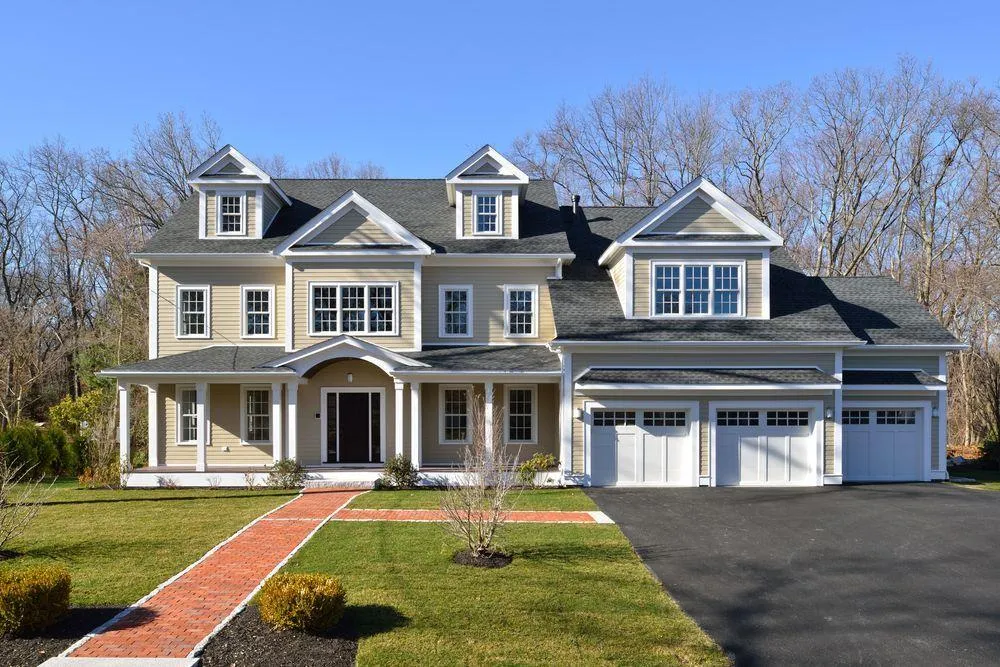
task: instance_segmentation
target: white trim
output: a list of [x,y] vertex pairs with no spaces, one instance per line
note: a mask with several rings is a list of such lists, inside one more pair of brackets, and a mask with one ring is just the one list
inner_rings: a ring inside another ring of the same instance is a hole
[[[717,487],[717,453],[716,418],[718,409],[760,409],[764,411],[771,409],[806,409],[812,411],[810,431],[814,441],[813,462],[814,470],[811,482],[805,486],[822,486],[824,482],[824,422],[825,418],[823,401],[794,400],[789,401],[726,400],[724,401],[710,401],[708,408],[709,432],[709,461],[710,467],[709,486]],[[803,484],[788,483],[783,485],[771,484],[766,486],[803,486]],[[762,424],[758,428],[768,428]]]
[[159,392],[157,384],[150,384],[146,386],[147,392],[147,396],[148,456],[147,460],[150,467],[155,467],[159,465],[159,443],[160,439],[159,416],[159,402],[158,398]]
[[464,192],[458,189],[455,193],[456,224],[456,239],[460,239],[464,238]]
[[394,380],[394,410],[395,414],[394,427],[394,448],[396,456],[403,456],[404,452],[404,393],[405,383],[398,380]]
[[[504,338],[539,338],[538,326],[539,318],[539,290],[538,285],[526,284],[503,284],[504,298]],[[532,333],[528,334],[511,334],[510,329],[510,292],[515,290],[520,291],[532,291]]]
[[[504,443],[508,445],[536,445],[538,442],[538,384],[510,384],[504,386],[504,411],[505,419],[503,437]],[[512,416],[510,408],[510,393],[515,390],[527,390],[531,391],[531,437],[527,440],[510,440],[510,421]]]
[[[214,233],[216,237],[246,237],[248,234],[247,195],[245,190],[215,190],[215,228]],[[222,197],[237,197],[240,201],[240,229],[237,231],[232,231],[228,232],[222,231]]]
[[[469,284],[441,284],[438,288],[438,334],[439,338],[470,338],[474,337],[473,285]],[[467,333],[463,334],[446,333],[445,328],[446,321],[445,314],[445,291],[465,291],[467,303]]]
[[413,347],[418,350],[422,349],[423,343],[423,332],[422,328],[423,314],[422,291],[422,261],[414,260],[413,279],[414,326],[414,340]]
[[119,451],[119,461],[122,466],[129,466],[131,456],[130,445],[130,417],[129,384],[120,381],[117,383],[118,395],[118,429]]
[[[198,285],[182,284],[176,284],[175,289],[175,336],[178,340],[191,339],[209,339],[212,337],[211,314],[211,286],[207,284]],[[182,335],[182,302],[181,293],[184,291],[202,291],[204,295],[205,311],[204,316],[204,334],[192,334]]]
[[559,352],[558,355],[561,363],[560,400],[560,409],[559,413],[560,425],[559,431],[560,443],[560,465],[564,476],[572,473],[573,467],[572,463],[573,425],[574,416],[573,411],[573,401],[572,354],[568,352]]
[[624,391],[628,390],[643,391],[753,391],[761,390],[772,391],[784,390],[801,391],[825,391],[839,389],[841,385],[835,384],[771,384],[733,385],[721,384],[717,385],[705,384],[641,384],[623,383],[585,384],[577,383],[577,391]]
[[[834,428],[834,465],[832,473],[824,478],[824,484],[841,484],[843,477],[843,426],[841,417],[843,408],[843,387],[834,391],[834,416],[833,420]],[[843,382],[843,350],[837,350],[834,354],[834,377]],[[840,479],[832,479],[833,476]]]
[[595,370],[607,370],[611,369],[622,370],[755,370],[795,369],[824,371],[817,366],[810,366],[803,364],[765,364],[744,362],[745,363],[681,365],[645,364],[638,365],[634,364],[594,364],[588,365],[574,375],[573,380],[578,381],[589,372]]
[[598,346],[613,347],[631,346],[636,347],[658,347],[666,349],[673,347],[820,347],[833,349],[838,348],[861,346],[866,343],[858,338],[854,341],[815,341],[801,340],[766,341],[752,340],[748,341],[732,340],[725,341],[667,340],[646,341],[642,340],[622,340],[618,341],[596,340],[557,339],[547,344],[551,347],[577,346],[582,347],[594,347]]
[[487,380],[484,384],[484,436],[485,440],[484,444],[486,451],[493,451],[495,446],[494,437],[495,409],[494,411],[495,397],[495,391],[494,382]]
[[[938,463],[936,471],[931,471],[932,476],[935,472],[947,474],[947,445],[948,441],[947,428],[947,421],[948,401],[947,392],[940,392],[938,396]],[[933,454],[933,443],[931,443],[931,450]]]
[[[504,237],[503,203],[504,197],[503,192],[498,190],[473,190],[471,193],[473,197],[472,214],[472,237]],[[496,231],[479,231],[478,226],[478,212],[479,200],[483,197],[491,197],[495,198],[496,215]]]
[[198,417],[198,407],[197,384],[192,383],[186,384],[179,383],[175,385],[174,399],[175,435],[175,445],[183,445],[187,446],[194,445],[198,443],[199,428],[196,424],[196,436],[194,440],[181,440],[182,428],[182,412],[181,408],[182,402],[181,397],[183,391],[196,391],[195,404],[195,416],[197,421]]
[[[297,351],[268,363],[266,367],[273,368],[289,366],[300,375],[319,362],[298,363],[316,355],[323,355],[322,360],[337,358],[356,358],[368,361],[391,375],[398,366],[427,367],[427,364],[415,360],[372,343],[346,335],[341,335]],[[343,354],[344,350],[337,350],[344,347],[349,353]]]
[[147,266],[148,280],[148,356],[149,359],[154,359],[158,357],[159,317],[159,299],[158,284],[159,272],[157,268],[153,266]]
[[186,266],[203,267],[208,259],[215,265],[238,266],[280,266],[285,262],[281,257],[277,257],[270,253],[248,252],[240,252],[222,253],[218,252],[180,253],[147,253],[138,252],[130,253],[130,257],[138,261],[159,266]]
[[288,458],[294,460],[298,460],[298,387],[298,383],[294,382],[286,383],[287,391],[287,442]]
[[[240,285],[240,315],[241,319],[240,330],[240,337],[243,339],[274,339],[276,326],[275,315],[276,310],[275,303],[275,297],[276,291],[274,285],[264,285],[252,284],[252,285]],[[247,292],[252,290],[255,291],[266,291],[268,294],[268,334],[247,334]]]
[[[274,439],[274,430],[275,426],[272,406],[273,402],[273,384],[246,384],[240,386],[240,445],[249,446],[271,445]],[[247,420],[248,416],[247,405],[247,395],[248,391],[264,391],[268,392],[267,401],[268,431],[271,437],[267,440],[258,440],[252,441],[248,439],[248,433]]]
[[625,292],[625,317],[630,319],[635,317],[634,301],[635,293],[634,281],[635,261],[634,255],[630,248],[625,251],[624,257],[620,261],[625,262],[624,290]]
[[485,264],[493,266],[545,266],[561,260],[565,263],[572,262],[577,255],[570,253],[519,253],[515,254],[503,253],[443,253],[430,255],[424,258],[425,264],[429,266],[466,266],[481,267]]
[[291,352],[294,348],[294,288],[293,267],[290,263],[286,263],[284,271],[285,281],[284,299],[285,317],[284,347],[286,352]]
[[198,189],[199,207],[199,239],[207,239],[207,195],[206,191]]
[[214,166],[227,157],[234,158],[236,162],[241,163],[245,172],[250,172],[250,176],[254,177],[270,187],[281,199],[286,205],[292,205],[292,201],[280,187],[270,176],[230,144],[227,144],[188,173],[187,180],[189,184],[205,185],[210,186],[217,183],[226,184],[238,181],[257,185],[258,183],[246,177],[240,177],[229,179],[207,179],[201,178]]
[[[746,261],[692,261],[688,262],[675,260],[649,260],[649,292],[648,317],[652,319],[684,318],[691,319],[740,319],[746,317],[747,288],[746,281]],[[715,277],[715,267],[736,267],[738,271],[739,286],[738,309],[737,313],[719,314],[714,313]],[[662,266],[679,266],[679,304],[678,313],[655,313],[656,293],[656,268]],[[708,267],[709,280],[708,295],[708,313],[685,313],[686,297],[686,270],[689,266]]]
[[[866,409],[870,410],[887,409],[911,409],[922,410],[921,425],[924,437],[924,450],[922,456],[922,481],[931,481],[932,473],[931,457],[932,453],[932,400],[893,400],[885,399],[883,400],[845,400],[841,409]],[[838,414],[836,419],[840,422],[842,416]],[[944,450],[944,445],[939,440],[939,444]],[[942,473],[946,468],[941,468]]]
[[843,390],[852,392],[863,391],[882,392],[886,391],[893,392],[927,392],[932,391],[943,392],[947,390],[947,385],[868,385],[860,384],[843,384]]
[[413,466],[419,470],[422,464],[421,455],[421,420],[422,416],[421,401],[421,382],[411,382],[410,421],[411,430],[410,437],[410,460]]
[[[307,335],[312,338],[344,335],[374,337],[396,337],[401,336],[402,324],[400,320],[400,283],[391,281],[369,282],[345,281],[341,282],[331,281],[309,281],[307,285],[308,309],[308,316]],[[392,331],[369,332],[371,310],[370,301],[370,290],[374,287],[391,287],[393,304]],[[325,288],[336,287],[336,293],[335,297],[337,317],[335,330],[331,331],[318,332],[314,330],[315,319],[314,314],[314,291],[316,287]],[[342,291],[345,287],[349,288],[358,287],[364,287],[364,330],[346,332],[342,330],[343,324]]]
[[263,209],[264,189],[262,187],[256,189],[254,199],[255,210],[256,228],[252,237],[256,239],[261,239],[263,234],[264,227],[263,216]]
[[283,457],[283,408],[282,383],[274,382],[270,385],[271,413],[271,421],[270,428],[273,460],[277,464]]
[[[472,401],[474,400],[473,387],[469,384],[440,384],[438,394],[438,436],[439,444],[444,445],[467,445],[472,443],[472,433],[474,426],[471,421],[470,409]],[[462,390],[466,392],[466,438],[462,440],[450,440],[446,438],[446,434],[445,423],[446,419],[445,406],[445,394],[446,390]]]
[[[332,393],[339,394],[345,393],[380,394],[379,427],[380,433],[379,461],[372,461],[371,456],[371,403],[369,398],[369,411],[367,415],[367,421],[369,428],[369,436],[367,448],[369,463],[374,464],[383,463],[386,458],[387,448],[386,435],[387,413],[384,387],[365,387],[353,386],[325,386],[320,388],[320,421],[321,463],[330,464],[328,457],[328,429],[327,396]],[[338,423],[337,442],[335,446],[336,457],[339,461],[335,464],[340,466],[339,446],[340,430],[340,416],[338,413]]]
[[763,251],[761,262],[761,319],[770,319],[771,315],[770,264],[770,247]]
[[204,382],[195,383],[197,414],[197,425],[196,458],[196,471],[203,472],[207,469],[207,454],[206,449],[209,444],[210,430],[208,423],[210,413],[209,406],[209,385]]

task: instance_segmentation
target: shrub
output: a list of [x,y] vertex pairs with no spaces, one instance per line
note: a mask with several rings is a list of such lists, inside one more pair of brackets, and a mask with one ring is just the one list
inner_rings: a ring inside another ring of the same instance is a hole
[[519,483],[524,486],[534,486],[535,478],[536,473],[546,471],[552,469],[556,466],[557,462],[556,458],[551,454],[545,453],[536,453],[530,458],[520,463],[517,468],[517,475]]
[[29,423],[19,423],[0,433],[0,454],[19,464],[29,467],[34,470],[36,474],[43,475],[55,471],[58,467],[59,452],[52,439],[47,437],[42,429],[36,425]]
[[1000,436],[993,434],[981,445],[981,459],[995,464],[1000,463]]
[[272,488],[289,489],[303,486],[305,475],[304,469],[295,459],[282,459],[272,465],[269,469],[269,473],[267,481],[267,485]]
[[278,574],[265,583],[256,599],[262,620],[278,630],[292,629],[314,633],[328,633],[342,618],[345,605],[345,592],[338,578],[318,574]]
[[59,620],[68,611],[71,580],[68,570],[62,566],[46,565],[0,571],[0,635],[27,635],[38,632]]
[[379,478],[380,483],[378,488],[390,488],[403,489],[416,487],[418,482],[418,474],[416,469],[407,457],[400,455],[396,455],[391,457],[385,462],[382,477]]

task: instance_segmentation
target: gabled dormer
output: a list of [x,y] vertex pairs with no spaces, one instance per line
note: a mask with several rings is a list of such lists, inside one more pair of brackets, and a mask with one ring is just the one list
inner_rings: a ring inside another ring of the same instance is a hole
[[199,199],[199,239],[260,239],[283,206],[291,205],[291,200],[271,177],[231,145],[226,145],[188,174],[188,184],[197,192]]
[[698,178],[687,185],[662,205],[651,211],[615,240],[598,260],[611,275],[627,318],[770,318],[770,250],[783,245],[782,237],[706,179]]
[[445,177],[449,203],[456,209],[456,238],[481,238],[485,239],[508,238],[519,238],[520,208],[529,179],[527,175],[490,145],[485,145],[466,159]]

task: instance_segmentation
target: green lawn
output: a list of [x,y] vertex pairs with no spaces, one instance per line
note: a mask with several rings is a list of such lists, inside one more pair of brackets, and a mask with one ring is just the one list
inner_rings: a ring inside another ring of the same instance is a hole
[[963,477],[972,478],[977,481],[973,483],[957,483],[954,485],[970,488],[982,490],[1000,491],[1000,471],[976,470],[963,470],[952,473],[956,477]]
[[341,577],[347,589],[349,607],[343,623],[360,633],[358,664],[630,664],[726,664],[726,658],[712,640],[671,600],[643,566],[618,528],[606,525],[510,525],[502,543],[515,557],[513,564],[501,570],[485,570],[452,564],[451,557],[460,545],[436,524],[333,522],[322,529],[290,562],[288,570],[324,572]]
[[19,567],[27,564],[57,562],[68,565],[73,577],[72,603],[78,605],[118,605],[133,603],[160,583],[188,566],[219,542],[229,537],[248,522],[294,496],[294,491],[262,491],[191,489],[120,490],[80,490],[74,480],[60,480],[52,489],[51,495],[24,537],[10,544],[10,548],[25,555],[0,563],[0,567]]
[[[416,489],[418,490],[380,491],[371,491],[363,494],[354,499],[348,507],[362,509],[439,509],[443,491],[438,489]],[[513,492],[514,508],[522,510],[597,510],[595,503],[578,488],[567,489],[529,489]]]

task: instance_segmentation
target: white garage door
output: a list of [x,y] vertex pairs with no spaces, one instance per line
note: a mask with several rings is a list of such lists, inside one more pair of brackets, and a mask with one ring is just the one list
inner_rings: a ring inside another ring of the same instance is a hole
[[924,479],[924,458],[930,454],[926,452],[922,413],[921,409],[876,409],[852,408],[843,410],[844,476],[846,481],[918,481]]
[[720,486],[739,485],[755,486],[764,485],[784,486],[817,484],[817,446],[812,431],[814,418],[810,409],[719,409],[716,414],[716,484]]
[[689,411],[673,409],[625,408],[621,409],[595,409],[591,411],[590,437],[591,459],[591,484],[595,486],[628,485],[658,485],[695,486],[697,481],[694,472],[694,446],[690,437],[691,421]]

